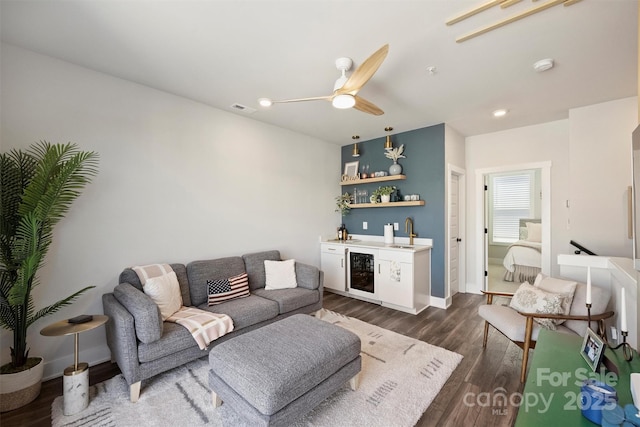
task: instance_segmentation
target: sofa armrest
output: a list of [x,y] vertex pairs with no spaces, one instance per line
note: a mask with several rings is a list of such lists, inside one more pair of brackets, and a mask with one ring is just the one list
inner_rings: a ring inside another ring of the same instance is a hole
[[111,353],[111,359],[117,363],[129,385],[141,380],[137,350],[137,340],[135,332],[133,316],[128,312],[126,308],[119,303],[112,293],[102,295],[103,313],[109,317],[106,326],[106,331],[107,343]]
[[151,343],[159,340],[162,335],[163,329],[163,322],[159,308],[152,299],[143,292],[128,283],[122,283],[115,287],[113,294],[114,296],[134,318],[134,325],[137,339],[144,343]]
[[295,266],[296,279],[298,287],[314,290],[319,289],[322,284],[322,279],[320,270],[317,267],[310,265],[297,262],[296,261]]

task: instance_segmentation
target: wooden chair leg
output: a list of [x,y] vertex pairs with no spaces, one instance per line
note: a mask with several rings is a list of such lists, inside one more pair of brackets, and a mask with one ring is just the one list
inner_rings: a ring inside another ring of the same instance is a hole
[[529,352],[531,344],[531,338],[533,323],[533,317],[527,317],[526,320],[525,338],[523,352],[523,357],[522,361],[520,382],[524,383],[526,379],[526,374]]
[[211,391],[211,398],[214,408],[216,408],[222,405],[223,402],[219,396],[218,394],[213,391]]
[[349,383],[352,390],[355,391],[358,389],[360,378],[360,372],[350,379]]
[[488,337],[489,327],[489,322],[487,321],[485,321],[484,330],[483,344],[483,348],[486,348],[487,341]]

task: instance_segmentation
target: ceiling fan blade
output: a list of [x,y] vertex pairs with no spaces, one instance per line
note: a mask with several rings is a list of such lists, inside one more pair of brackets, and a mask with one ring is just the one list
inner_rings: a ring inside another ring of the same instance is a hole
[[273,100],[272,103],[282,103],[301,102],[305,101],[324,100],[331,100],[333,97],[333,95],[330,95],[326,96],[313,97],[303,98],[292,99],[282,100]]
[[356,95],[359,90],[364,86],[375,73],[383,62],[387,55],[390,46],[386,44],[376,51],[359,66],[353,73],[342,87],[336,91],[336,94],[347,94]]
[[355,98],[356,102],[353,108],[363,112],[378,116],[384,114],[384,111],[369,101],[363,98],[356,95]]

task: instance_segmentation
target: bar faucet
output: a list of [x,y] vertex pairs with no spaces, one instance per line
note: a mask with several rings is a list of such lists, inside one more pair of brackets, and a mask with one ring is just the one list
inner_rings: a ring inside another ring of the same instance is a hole
[[413,233],[413,220],[409,217],[407,217],[405,221],[405,232],[408,233],[409,239],[409,244],[412,245],[414,244],[413,239],[418,236],[417,235]]

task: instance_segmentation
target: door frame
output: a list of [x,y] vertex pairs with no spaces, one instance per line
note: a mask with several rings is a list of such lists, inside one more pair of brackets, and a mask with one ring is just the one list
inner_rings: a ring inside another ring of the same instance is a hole
[[543,162],[527,163],[480,169],[476,169],[476,187],[475,192],[476,202],[476,206],[482,207],[482,214],[478,214],[475,219],[476,241],[476,264],[475,279],[472,283],[476,284],[475,289],[469,291],[479,294],[481,290],[486,290],[485,269],[486,262],[488,255],[484,247],[485,235],[484,237],[485,209],[485,176],[493,173],[510,172],[522,170],[537,169],[541,170],[541,189],[542,193],[541,206],[542,241],[542,273],[550,276],[551,270],[551,171],[552,162],[547,161]]
[[466,274],[466,237],[465,233],[466,225],[465,207],[466,193],[466,170],[451,164],[447,164],[447,179],[446,183],[447,201],[446,229],[445,246],[446,255],[445,276],[445,281],[446,287],[445,291],[446,307],[450,307],[452,299],[449,272],[450,274],[450,260],[451,232],[450,225],[452,198],[450,186],[451,179],[454,175],[458,177],[458,198],[459,222],[458,226],[459,230],[459,237],[461,241],[458,252],[458,292],[463,293],[467,293]]

